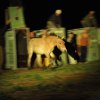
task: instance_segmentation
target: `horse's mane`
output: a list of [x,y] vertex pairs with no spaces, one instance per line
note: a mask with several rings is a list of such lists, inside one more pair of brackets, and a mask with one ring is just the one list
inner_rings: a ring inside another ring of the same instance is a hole
[[47,36],[53,36],[57,37],[61,39],[61,37],[53,33],[51,33]]
[[58,36],[56,34],[52,33],[50,33],[49,36]]

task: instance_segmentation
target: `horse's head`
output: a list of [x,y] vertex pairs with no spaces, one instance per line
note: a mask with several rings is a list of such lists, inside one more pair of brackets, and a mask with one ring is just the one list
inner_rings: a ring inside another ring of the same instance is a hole
[[62,52],[67,51],[66,47],[65,46],[65,42],[59,37],[55,35],[51,35],[46,38],[49,44],[47,45],[51,46],[51,49],[53,46],[53,50],[56,45],[58,49]]
[[58,37],[56,43],[58,44],[56,44],[59,50],[60,49],[62,52],[67,51],[65,44],[65,43],[62,39]]

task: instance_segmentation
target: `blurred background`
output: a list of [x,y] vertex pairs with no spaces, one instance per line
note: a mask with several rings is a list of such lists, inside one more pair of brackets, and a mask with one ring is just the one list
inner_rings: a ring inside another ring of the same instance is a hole
[[[19,2],[18,3],[22,5],[24,10],[25,21],[27,28],[28,26],[31,30],[35,30],[44,28],[46,25],[46,21],[47,23],[48,17],[49,17],[54,13],[55,9],[62,9],[62,15],[63,27],[67,27],[65,28],[68,29],[78,28],[82,27],[80,23],[80,21],[90,10],[94,10],[96,12],[95,15],[97,19],[98,23],[98,27],[100,22],[99,6],[99,2],[96,0],[91,0],[93,1],[89,0],[18,0]],[[13,1],[17,3],[17,0],[0,0],[0,27],[1,29],[4,25],[4,14],[5,16],[4,12],[6,8],[10,5],[9,1]]]

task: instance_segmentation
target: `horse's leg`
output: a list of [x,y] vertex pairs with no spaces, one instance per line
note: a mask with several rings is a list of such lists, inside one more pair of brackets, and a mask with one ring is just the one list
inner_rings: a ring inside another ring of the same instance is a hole
[[55,58],[55,56],[53,52],[51,52],[50,55],[52,58]]
[[32,67],[31,64],[31,60],[33,53],[32,51],[28,53],[28,68],[30,69]]
[[50,54],[52,66],[56,66],[57,64],[57,60],[55,56],[57,56],[53,54],[55,53],[51,52]]
[[37,54],[36,62],[37,66],[42,67],[43,67],[42,60],[42,58],[40,54]]
[[45,67],[49,67],[50,63],[51,65],[50,56],[46,56],[44,59],[44,65]]

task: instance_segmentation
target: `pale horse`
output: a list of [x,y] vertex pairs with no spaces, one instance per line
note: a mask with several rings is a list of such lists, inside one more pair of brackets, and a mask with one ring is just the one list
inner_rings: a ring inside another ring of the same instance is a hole
[[57,46],[62,52],[67,51],[65,46],[65,42],[60,38],[56,36],[48,36],[44,38],[34,38],[29,41],[28,48],[28,66],[30,69],[31,65],[31,60],[33,53],[36,53],[37,57],[38,59],[39,57],[38,62],[39,66],[42,67],[43,66],[41,58],[42,55],[44,55],[48,58],[50,58],[50,56],[53,56],[52,50],[53,51],[55,46]]

